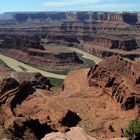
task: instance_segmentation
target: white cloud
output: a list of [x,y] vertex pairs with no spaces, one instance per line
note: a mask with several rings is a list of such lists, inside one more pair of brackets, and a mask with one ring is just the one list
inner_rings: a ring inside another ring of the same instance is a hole
[[104,0],[63,0],[57,1],[59,0],[55,1],[48,0],[46,1],[42,4],[46,7],[56,7],[67,6],[71,6],[78,5],[76,6],[81,5],[85,5],[96,4]]
[[101,11],[103,10],[106,11],[135,11],[136,8],[140,7],[140,4],[130,4],[132,3],[128,4],[119,4],[111,3],[109,4],[98,4],[93,6],[91,5],[90,7],[90,5],[86,7],[86,6],[82,9],[85,10],[93,10],[93,9],[98,11],[102,10]]
[[91,10],[98,11],[130,11],[135,10],[135,8],[139,9],[140,5],[135,3],[129,3],[125,0],[123,2],[123,3],[119,0],[44,0],[45,2],[43,4],[44,8],[48,10],[67,11],[65,10],[72,11],[78,11],[76,10],[87,11]]

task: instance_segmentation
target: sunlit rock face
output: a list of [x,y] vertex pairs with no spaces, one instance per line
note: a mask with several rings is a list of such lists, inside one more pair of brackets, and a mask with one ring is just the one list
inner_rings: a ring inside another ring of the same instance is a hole
[[89,80],[89,85],[91,86],[95,86],[99,87],[106,88],[107,92],[116,102],[120,103],[122,109],[127,110],[135,108],[135,106],[139,106],[139,102],[140,98],[139,94],[140,90],[140,76],[139,78],[140,72],[139,73],[140,67],[138,63],[135,63],[131,61],[124,60],[123,58],[117,56],[113,56],[109,58],[108,57],[106,61],[102,61],[99,65],[93,66],[88,74]]

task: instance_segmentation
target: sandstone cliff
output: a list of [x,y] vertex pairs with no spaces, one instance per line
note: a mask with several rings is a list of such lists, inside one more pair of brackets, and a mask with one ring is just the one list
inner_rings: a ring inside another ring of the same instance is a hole
[[10,48],[18,49],[22,50],[26,52],[28,51],[28,48],[34,48],[42,50],[44,50],[43,44],[42,46],[41,43],[41,39],[37,36],[33,36],[17,35],[0,35],[1,40],[0,44],[0,48],[7,49],[12,49]]
[[[85,46],[84,50],[98,56],[102,57],[106,57],[115,54],[119,54],[126,57],[132,59],[140,56],[140,25],[138,24],[137,13],[129,13],[125,12],[121,13],[113,12],[34,12],[30,13],[26,12],[21,13],[13,13],[13,21],[0,21],[0,27],[1,31],[0,40],[0,47],[5,48],[17,48],[22,50],[27,51],[27,48],[32,48],[39,49],[43,50],[45,44],[53,43],[66,45],[68,46],[72,46],[76,47],[80,45],[84,45]],[[87,44],[90,44],[92,46],[91,49],[87,48]]]
[[126,60],[123,59],[123,58],[115,56],[108,58],[107,60],[100,63],[100,65],[96,65],[92,68],[88,74],[89,80],[89,85],[92,86],[96,86],[102,88],[104,88],[105,91],[104,92],[108,94],[114,99],[117,101],[115,102],[119,102],[122,108],[123,109],[127,110],[129,109],[133,109],[136,105],[138,108],[139,104],[140,81],[140,77],[139,69],[140,71],[140,66],[138,63],[134,63],[130,61]]
[[82,22],[87,21],[110,21],[121,22],[125,22],[131,24],[137,23],[138,21],[137,14],[133,13],[129,13],[123,12],[125,13],[109,12],[33,12],[20,12],[22,13],[15,12],[17,13],[13,13],[13,19],[18,20],[16,21],[24,22],[29,20],[67,20],[74,21],[78,20]]

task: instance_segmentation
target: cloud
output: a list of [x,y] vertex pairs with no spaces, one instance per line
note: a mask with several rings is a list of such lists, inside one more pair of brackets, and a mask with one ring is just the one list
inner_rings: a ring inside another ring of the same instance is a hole
[[84,7],[83,10],[92,10],[93,8],[98,11],[102,10],[107,11],[135,11],[139,6],[140,8],[140,4],[133,4],[129,3],[125,4],[126,3],[122,4],[116,3],[118,4],[114,3],[109,3],[111,4],[103,4],[97,5],[99,4],[92,6]]
[[92,10],[97,11],[130,11],[135,10],[135,8],[139,9],[140,5],[140,4],[133,3],[129,0],[128,1],[124,0],[123,1],[121,0],[44,0],[44,1],[43,5],[45,9],[49,10],[66,11],[87,11],[91,10],[92,12]]
[[58,7],[67,6],[65,7],[69,6],[73,6],[78,5],[76,6],[81,5],[87,5],[100,3],[100,2],[104,0],[59,0],[55,1],[47,0],[42,4],[46,7]]

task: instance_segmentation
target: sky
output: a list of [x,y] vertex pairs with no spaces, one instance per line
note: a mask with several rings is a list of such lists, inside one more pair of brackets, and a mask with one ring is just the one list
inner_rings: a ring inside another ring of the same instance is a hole
[[0,0],[0,13],[6,12],[21,11],[140,11],[140,0]]

